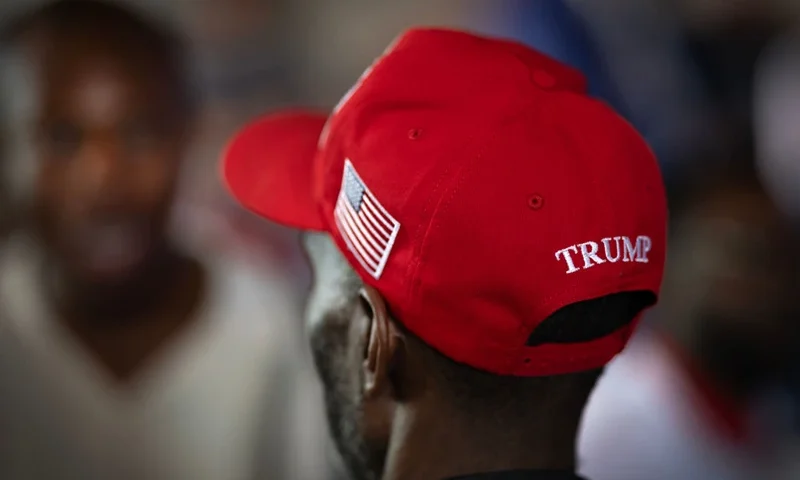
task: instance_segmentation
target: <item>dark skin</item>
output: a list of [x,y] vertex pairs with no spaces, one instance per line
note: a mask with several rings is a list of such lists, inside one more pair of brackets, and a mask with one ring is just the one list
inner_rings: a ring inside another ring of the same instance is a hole
[[36,89],[40,100],[35,127],[35,146],[40,168],[35,191],[33,230],[45,249],[47,260],[42,279],[59,319],[111,375],[119,381],[130,380],[156,351],[190,324],[203,297],[204,271],[198,262],[180,253],[168,240],[166,227],[189,131],[189,118],[178,106],[159,65],[140,48],[100,36],[89,27],[83,34],[58,35],[43,33],[30,41],[30,54],[39,82]]
[[[580,415],[563,416],[561,411],[542,412],[542,418],[534,425],[478,412],[468,412],[456,407],[457,401],[432,369],[431,358],[417,340],[404,334],[390,315],[385,300],[378,291],[368,286],[358,285],[354,288],[344,269],[349,268],[326,235],[309,235],[304,239],[314,272],[314,286],[310,297],[307,317],[312,349],[325,392],[329,423],[335,442],[355,480],[438,480],[475,473],[518,469],[575,469],[575,439]],[[568,407],[579,413],[583,406],[582,398],[578,405]]]

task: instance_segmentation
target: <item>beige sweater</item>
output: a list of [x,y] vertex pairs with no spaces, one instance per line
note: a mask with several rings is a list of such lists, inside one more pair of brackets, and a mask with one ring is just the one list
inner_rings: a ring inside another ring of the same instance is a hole
[[319,389],[301,335],[301,321],[280,279],[254,271],[241,264],[219,261],[212,264],[213,289],[199,321],[149,364],[134,383],[122,389],[105,376],[73,339],[49,317],[36,280],[37,255],[22,241],[12,241],[0,261],[0,453],[0,478],[7,480],[66,479],[173,480],[327,479],[335,473]]

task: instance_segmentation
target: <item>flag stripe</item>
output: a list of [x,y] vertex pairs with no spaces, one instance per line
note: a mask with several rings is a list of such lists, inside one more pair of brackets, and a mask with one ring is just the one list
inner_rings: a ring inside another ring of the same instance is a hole
[[386,243],[390,237],[390,234],[384,230],[384,228],[380,225],[368,208],[362,208],[359,214],[365,216],[369,223],[376,231],[376,236],[381,239]]
[[361,221],[368,230],[375,240],[380,246],[381,249],[385,249],[388,244],[388,239],[386,239],[376,231],[374,226],[364,212],[359,212],[358,216]]
[[[389,237],[391,232],[393,228],[392,224],[386,219],[387,213],[384,211],[381,212],[374,206],[376,202],[373,202],[371,195],[367,192],[365,192],[363,201],[366,206],[371,210],[376,217],[383,225],[387,230],[386,236]],[[381,207],[380,210],[384,210]]]
[[377,264],[369,258],[358,243],[352,240],[354,236],[346,221],[342,218],[343,216],[341,209],[336,217],[337,224],[345,233],[344,237],[351,249],[351,251],[364,266],[369,270],[373,271],[377,270]]
[[352,237],[354,245],[359,248],[360,253],[363,257],[371,262],[371,264],[377,266],[380,259],[380,255],[378,255],[374,252],[365,243],[363,236],[360,235],[351,217],[347,214],[346,210],[342,210],[340,214]]
[[[388,213],[365,186],[365,193],[371,202],[373,207],[377,209],[378,214],[381,216],[384,221],[388,222],[387,225],[391,230],[392,224],[394,221],[393,217]],[[393,220],[390,222],[389,220]]]
[[344,206],[345,212],[343,212],[346,219],[350,225],[352,230],[358,237],[365,249],[376,262],[380,260],[384,248],[376,244],[369,234],[365,232],[365,229],[362,224],[356,213],[352,208],[349,202],[345,201],[341,202]]
[[[345,206],[348,215],[352,217],[362,234],[376,251],[383,252],[386,246],[386,242],[380,239],[380,237],[374,237],[374,233],[370,232],[371,227],[360,214],[355,212],[349,202],[342,202]],[[382,256],[379,254],[375,254],[376,259],[378,259]]]

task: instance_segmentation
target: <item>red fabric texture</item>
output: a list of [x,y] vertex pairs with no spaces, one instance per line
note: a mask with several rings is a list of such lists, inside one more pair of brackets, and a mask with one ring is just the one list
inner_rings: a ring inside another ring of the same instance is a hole
[[[601,367],[622,350],[633,330],[634,324],[595,341],[527,347],[525,343],[535,326],[567,304],[625,291],[646,290],[658,294],[664,270],[667,210],[663,181],[655,158],[641,136],[608,106],[587,96],[582,74],[521,44],[449,30],[415,29],[403,34],[377,62],[330,117],[317,145],[325,116],[302,111],[267,117],[244,129],[232,142],[224,158],[224,173],[230,190],[248,208],[265,217],[296,227],[328,232],[365,282],[380,290],[401,323],[433,347],[454,360],[497,374],[527,376],[552,375]],[[379,203],[401,224],[385,267],[378,279],[366,272],[355,259],[334,220],[334,208],[341,189],[344,163],[347,158]],[[631,241],[625,254],[625,237]]]

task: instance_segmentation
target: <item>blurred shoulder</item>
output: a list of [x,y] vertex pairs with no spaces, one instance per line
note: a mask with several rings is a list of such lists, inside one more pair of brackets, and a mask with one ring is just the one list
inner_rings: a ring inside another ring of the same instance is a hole
[[624,406],[643,405],[651,406],[665,400],[664,389],[670,390],[674,383],[679,381],[678,372],[668,348],[659,334],[648,328],[642,328],[631,341],[627,348],[608,365],[590,398],[587,408],[607,408],[619,403]]
[[682,457],[679,451],[684,444],[682,440],[679,384],[665,348],[652,332],[642,332],[632,343],[628,349],[611,363],[592,394],[583,415],[578,438],[578,451],[582,472],[592,478],[616,478],[622,472],[630,472],[634,478],[644,472],[650,472],[658,476],[652,478],[665,478],[657,472],[676,472],[674,459]]

